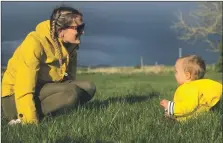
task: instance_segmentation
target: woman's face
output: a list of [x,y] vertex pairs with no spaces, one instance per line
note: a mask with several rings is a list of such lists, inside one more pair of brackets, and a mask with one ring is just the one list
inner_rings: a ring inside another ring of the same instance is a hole
[[60,38],[62,38],[63,42],[67,43],[76,44],[80,44],[80,37],[84,32],[84,23],[82,22],[82,18],[83,17],[80,16],[76,17],[71,25],[67,28],[62,30],[59,34]]

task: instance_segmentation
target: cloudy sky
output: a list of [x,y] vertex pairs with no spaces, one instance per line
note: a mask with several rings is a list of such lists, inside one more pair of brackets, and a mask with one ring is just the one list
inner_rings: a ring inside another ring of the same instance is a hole
[[[218,57],[218,53],[207,52],[201,45],[189,45],[182,41],[177,40],[175,32],[170,27],[176,19],[175,13],[180,10],[186,14],[197,7],[195,2],[64,2],[64,4],[71,6],[78,9],[83,13],[86,26],[85,33],[82,39],[82,43],[78,52],[78,63],[82,65],[98,65],[104,64],[114,66],[134,66],[140,63],[140,56],[142,56],[146,65],[151,65],[158,61],[158,64],[173,65],[178,55],[178,48],[183,48],[183,55],[188,54],[196,54],[202,56],[207,63],[215,63]],[[2,2],[1,17],[1,34],[2,42],[1,47],[2,65],[6,65],[8,60],[15,49],[30,31],[33,31],[38,23],[49,18],[53,9],[63,3],[62,2]]]

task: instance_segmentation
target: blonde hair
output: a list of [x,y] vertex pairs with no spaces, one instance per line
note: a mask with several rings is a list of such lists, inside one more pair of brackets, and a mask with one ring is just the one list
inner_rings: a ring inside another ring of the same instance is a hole
[[62,65],[62,54],[61,47],[60,43],[58,39],[58,32],[60,29],[64,29],[68,27],[73,23],[73,19],[77,17],[77,16],[81,16],[82,18],[82,13],[81,13],[77,10],[73,8],[64,6],[60,6],[62,7],[55,8],[52,13],[50,19],[50,33],[51,37],[54,42],[56,47],[55,48],[56,54],[57,52],[59,59],[59,63],[61,67]]
[[204,60],[200,57],[196,55],[189,55],[182,57],[177,60],[182,59],[183,61],[183,67],[185,72],[189,72],[192,76],[192,80],[202,79],[204,77],[206,70],[206,66]]

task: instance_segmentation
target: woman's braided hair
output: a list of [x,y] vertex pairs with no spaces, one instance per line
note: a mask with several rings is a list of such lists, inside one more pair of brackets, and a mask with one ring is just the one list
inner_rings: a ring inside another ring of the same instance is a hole
[[63,6],[54,9],[50,18],[50,33],[51,37],[54,42],[56,47],[55,46],[55,51],[59,58],[59,63],[61,67],[62,65],[62,54],[61,47],[60,43],[58,39],[58,31],[62,29],[64,29],[70,26],[73,22],[74,18],[76,18],[78,16],[82,16],[82,13],[75,9],[70,7]]

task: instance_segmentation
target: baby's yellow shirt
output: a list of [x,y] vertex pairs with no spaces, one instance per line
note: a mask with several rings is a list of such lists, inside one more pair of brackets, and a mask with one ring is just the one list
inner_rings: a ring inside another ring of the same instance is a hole
[[187,82],[178,87],[174,95],[174,97],[173,102],[169,102],[168,105],[168,113],[169,115],[173,115],[178,121],[182,121],[195,116],[199,113],[205,112],[208,111],[215,105],[219,102],[222,96],[222,84],[218,82],[208,79],[202,79],[198,80]]

